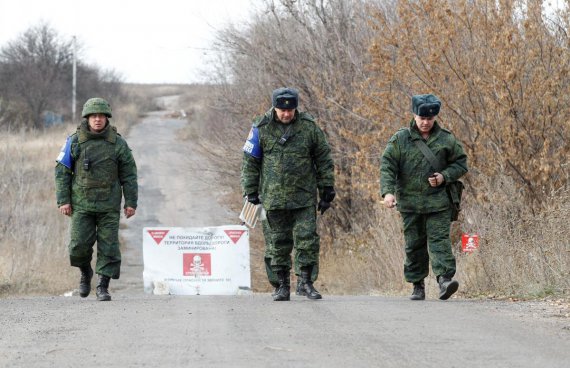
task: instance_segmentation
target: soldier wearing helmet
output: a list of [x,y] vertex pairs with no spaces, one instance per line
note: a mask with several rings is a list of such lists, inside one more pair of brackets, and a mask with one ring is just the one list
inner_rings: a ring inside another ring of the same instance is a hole
[[108,301],[112,299],[108,290],[110,279],[118,279],[120,275],[121,256],[118,237],[121,201],[124,196],[124,214],[128,219],[136,213],[138,192],[136,163],[126,141],[117,132],[116,128],[110,124],[109,120],[112,116],[112,111],[108,102],[101,98],[91,98],[85,102],[82,112],[82,120],[75,133],[68,137],[56,161],[55,174],[57,204],[61,214],[71,217],[71,224],[69,250],[71,265],[80,269],[81,274],[79,290],[81,298],[90,295],[93,272],[91,265],[93,246],[97,241],[97,259],[95,272],[99,275],[96,293],[98,301]]
[[[318,265],[319,251],[319,238],[316,227],[317,208],[322,214],[328,209],[335,196],[334,185],[334,166],[329,145],[323,132],[318,126],[312,116],[297,109],[299,100],[298,91],[292,88],[278,88],[272,92],[272,108],[262,116],[255,119],[248,138],[243,148],[244,153],[241,174],[241,184],[244,194],[249,202],[256,205],[261,203],[268,215],[263,227],[267,250],[265,257],[269,279],[276,288],[272,298],[276,301],[290,301],[290,283],[291,253],[295,248],[295,262],[300,271],[300,283],[298,287],[298,294],[306,296],[310,299],[322,299],[321,294],[314,288],[312,276]],[[277,280],[272,279],[273,274],[277,274]]]

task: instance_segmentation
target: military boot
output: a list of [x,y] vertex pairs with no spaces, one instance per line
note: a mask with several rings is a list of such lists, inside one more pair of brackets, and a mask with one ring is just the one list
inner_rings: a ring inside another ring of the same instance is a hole
[[108,291],[108,290],[110,279],[108,276],[102,275],[98,275],[98,280],[99,278],[98,284],[96,290],[97,300],[100,301],[109,301],[111,300],[111,296]]
[[276,295],[279,289],[279,283],[271,282],[270,281],[271,286],[275,289],[274,290],[271,295],[274,296]]
[[307,296],[307,294],[303,287],[302,286],[302,281],[300,276],[298,276],[297,280],[296,295],[301,296]]
[[424,280],[421,280],[421,281],[413,283],[414,288],[413,289],[412,295],[410,297],[411,300],[425,300],[425,287]]
[[301,274],[301,283],[300,288],[304,291],[306,296],[310,299],[314,300],[318,299],[322,299],[322,295],[314,288],[313,283],[311,279],[312,270],[313,266],[304,266],[300,268]]
[[276,292],[273,296],[274,301],[290,301],[290,283],[289,270],[281,270],[277,272],[279,283],[279,287]]
[[79,289],[79,295],[83,298],[87,297],[90,293],[91,289],[91,282],[93,275],[93,271],[90,264],[89,266],[84,266],[80,267],[81,276],[80,280]]
[[458,281],[452,279],[448,277],[442,276],[438,276],[438,283],[440,288],[439,299],[442,300],[446,300],[454,294],[458,289],[459,285]]

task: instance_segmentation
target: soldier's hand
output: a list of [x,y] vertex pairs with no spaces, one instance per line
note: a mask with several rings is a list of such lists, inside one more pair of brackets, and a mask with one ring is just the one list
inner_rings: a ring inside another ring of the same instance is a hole
[[331,207],[330,202],[328,202],[324,200],[321,199],[319,203],[317,208],[321,213],[321,215],[324,214],[325,211]]
[[445,180],[442,174],[438,173],[433,173],[428,179],[430,186],[435,187],[436,187],[442,184]]
[[130,207],[126,207],[124,210],[124,215],[125,213],[126,218],[129,218],[135,215],[136,211],[134,208]]
[[247,197],[248,202],[252,203],[253,205],[257,205],[261,203],[259,197],[259,196],[257,192],[253,192],[255,193],[248,194]]
[[396,198],[393,194],[386,194],[384,198],[384,202],[385,207],[389,208],[393,208],[397,205]]
[[72,212],[72,209],[71,204],[63,204],[65,205],[61,205],[59,208],[60,213],[67,216],[71,216]]
[[334,200],[336,193],[333,187],[332,186],[328,186],[323,188],[323,192],[321,196],[321,199],[325,201],[330,203],[331,202]]

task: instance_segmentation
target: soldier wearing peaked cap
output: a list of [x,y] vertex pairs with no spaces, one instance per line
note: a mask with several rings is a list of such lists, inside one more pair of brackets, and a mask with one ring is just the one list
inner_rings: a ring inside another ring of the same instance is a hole
[[[255,119],[248,138],[243,148],[244,152],[241,173],[241,184],[243,193],[252,204],[261,204],[267,213],[267,220],[264,224],[264,233],[267,249],[265,260],[268,265],[268,275],[272,284],[277,287],[272,299],[276,301],[290,300],[290,284],[291,252],[295,249],[295,262],[300,272],[300,283],[298,287],[298,294],[306,296],[310,299],[322,299],[321,294],[313,287],[314,273],[318,263],[320,245],[316,225],[317,209],[323,214],[329,208],[335,196],[334,185],[334,168],[329,146],[323,131],[318,127],[312,116],[297,109],[299,98],[297,90],[290,88],[278,88],[272,92],[272,108],[262,116]],[[277,274],[277,280],[271,280],[271,274]]]
[[75,133],[68,137],[56,161],[55,176],[57,204],[61,214],[71,217],[71,237],[69,245],[70,262],[72,266],[79,267],[81,274],[79,290],[81,298],[90,295],[93,272],[91,265],[93,246],[97,241],[97,254],[96,271],[98,278],[96,293],[98,301],[108,301],[112,299],[108,290],[110,279],[118,279],[120,275],[121,256],[118,235],[121,202],[124,195],[124,214],[128,218],[135,214],[137,206],[138,192],[136,164],[128,144],[117,132],[115,127],[110,125],[109,118],[113,117],[109,102],[101,98],[93,98],[86,101],[83,107],[82,114],[83,119]]
[[[450,236],[451,214],[453,205],[446,190],[446,184],[454,182],[467,172],[467,158],[461,144],[449,130],[442,128],[436,119],[440,111],[441,101],[432,94],[412,96],[412,111],[414,115],[407,128],[401,129],[392,136],[383,153],[381,161],[381,192],[386,208],[397,208],[403,219],[406,257],[404,267],[404,274],[407,281],[413,284],[412,300],[425,300],[424,278],[429,274],[429,261],[440,287],[439,298],[444,301],[457,291],[459,284],[453,277],[456,272],[456,262],[452,252]],[[439,170],[433,166],[421,150],[429,149],[443,168]]]

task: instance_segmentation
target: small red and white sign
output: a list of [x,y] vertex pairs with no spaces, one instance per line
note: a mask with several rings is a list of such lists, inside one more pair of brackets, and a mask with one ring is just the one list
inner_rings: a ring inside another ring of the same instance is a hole
[[183,253],[183,276],[192,276],[196,277],[205,276],[211,276],[211,253]]
[[479,247],[479,236],[476,234],[463,234],[462,237],[462,251],[468,253],[472,252],[478,249]]
[[226,234],[232,241],[235,245],[238,242],[245,231],[246,230],[224,230],[224,231]]
[[153,238],[157,245],[159,245],[161,241],[165,238],[169,231],[170,230],[148,230],[148,232],[152,238]]

